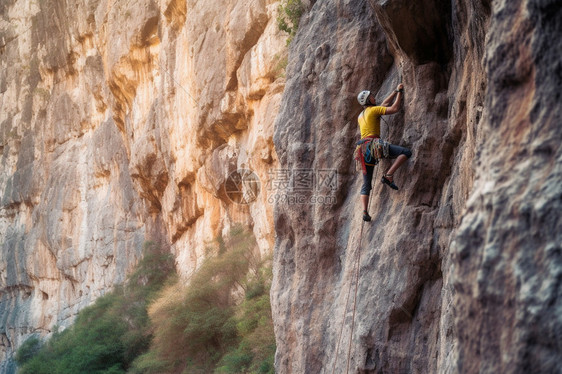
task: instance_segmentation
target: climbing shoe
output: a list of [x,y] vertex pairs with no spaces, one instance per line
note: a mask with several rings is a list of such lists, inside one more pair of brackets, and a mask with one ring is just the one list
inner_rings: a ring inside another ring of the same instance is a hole
[[365,209],[363,212],[363,220],[367,222],[371,221],[371,217]]
[[387,178],[387,177],[392,178],[392,175],[386,174],[382,177],[381,181],[382,183],[387,185],[391,187],[392,189],[397,190],[399,189],[392,180]]

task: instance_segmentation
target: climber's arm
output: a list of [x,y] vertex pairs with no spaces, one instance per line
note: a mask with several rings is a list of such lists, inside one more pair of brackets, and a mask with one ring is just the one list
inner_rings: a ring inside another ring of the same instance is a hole
[[398,92],[394,91],[381,103],[381,106],[388,107],[391,105],[392,101]]
[[[388,107],[387,106],[386,113],[387,115],[396,113],[398,112],[402,96],[403,85],[399,84],[397,88],[398,93],[395,90],[392,96],[396,95],[396,96],[392,105]],[[385,106],[384,103],[383,106]]]

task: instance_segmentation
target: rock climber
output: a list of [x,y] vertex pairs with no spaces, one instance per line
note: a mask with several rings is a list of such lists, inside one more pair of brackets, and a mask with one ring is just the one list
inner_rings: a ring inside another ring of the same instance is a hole
[[382,115],[390,115],[398,112],[403,92],[403,84],[399,84],[395,90],[377,107],[375,97],[371,91],[366,90],[359,93],[357,98],[359,102],[364,108],[358,118],[359,128],[360,126],[361,139],[358,143],[357,151],[358,161],[361,163],[363,172],[363,184],[361,190],[361,199],[363,207],[363,221],[370,221],[371,217],[368,212],[368,203],[374,167],[378,162],[380,158],[390,158],[395,160],[391,167],[386,171],[382,177],[381,182],[395,190],[398,190],[398,186],[394,182],[393,175],[396,171],[412,154],[410,150],[404,147],[394,145],[380,139],[380,119]]

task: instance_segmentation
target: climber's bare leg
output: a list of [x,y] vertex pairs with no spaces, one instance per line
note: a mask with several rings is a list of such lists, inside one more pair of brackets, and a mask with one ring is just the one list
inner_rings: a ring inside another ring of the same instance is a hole
[[363,207],[366,212],[368,209],[368,207],[369,195],[361,195],[361,199],[363,206]]
[[397,157],[392,166],[388,169],[386,173],[387,177],[391,182],[392,180],[392,176],[396,171],[408,158],[403,154],[402,154]]

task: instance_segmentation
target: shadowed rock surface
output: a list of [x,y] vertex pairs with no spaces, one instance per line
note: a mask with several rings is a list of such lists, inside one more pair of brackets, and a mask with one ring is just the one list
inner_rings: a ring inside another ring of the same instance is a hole
[[[293,182],[298,184],[298,170],[337,170],[336,204],[294,204],[279,200],[275,210],[276,239],[272,301],[278,348],[275,367],[279,373],[348,373],[390,373],[557,373],[562,359],[562,226],[559,214],[562,210],[560,108],[561,58],[553,51],[561,49],[560,8],[555,1],[325,1],[311,2],[290,49],[286,88],[273,135],[281,167],[293,171]],[[375,169],[370,209],[373,220],[361,229],[360,174],[354,171],[352,152],[358,133],[356,118],[361,109],[354,98],[361,89],[375,90],[379,103],[402,80],[406,89],[402,110],[382,123],[382,136],[391,142],[411,148],[414,156],[394,175],[401,191],[395,192],[380,184],[380,177],[391,162],[385,161]],[[356,304],[354,298],[358,255],[360,273]],[[305,201],[317,191],[298,191]]]

